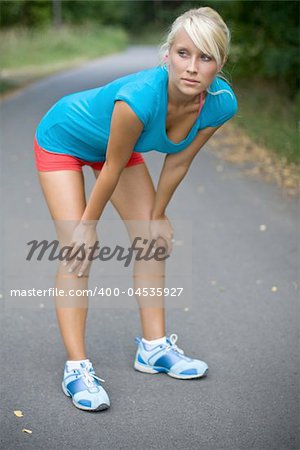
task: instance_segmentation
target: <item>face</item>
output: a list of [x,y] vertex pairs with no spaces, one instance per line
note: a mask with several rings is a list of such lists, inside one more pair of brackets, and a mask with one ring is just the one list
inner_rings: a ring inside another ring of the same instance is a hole
[[167,59],[167,63],[169,72],[169,81],[175,87],[184,95],[195,96],[209,87],[218,71],[217,64],[213,58],[203,53],[195,45],[185,30],[181,29],[176,33],[175,38]]

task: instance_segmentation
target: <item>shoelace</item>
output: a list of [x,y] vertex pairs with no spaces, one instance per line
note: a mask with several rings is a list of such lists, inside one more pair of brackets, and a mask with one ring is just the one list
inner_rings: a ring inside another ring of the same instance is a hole
[[169,336],[170,343],[168,342],[167,341],[166,347],[166,351],[174,350],[181,354],[184,354],[184,351],[181,349],[175,344],[178,338],[178,336],[174,333]]
[[105,380],[97,376],[93,373],[90,372],[90,370],[92,367],[92,366],[91,362],[88,362],[84,368],[80,368],[79,371],[85,383],[88,387],[93,387],[94,383],[95,378],[96,379],[100,381],[105,382]]

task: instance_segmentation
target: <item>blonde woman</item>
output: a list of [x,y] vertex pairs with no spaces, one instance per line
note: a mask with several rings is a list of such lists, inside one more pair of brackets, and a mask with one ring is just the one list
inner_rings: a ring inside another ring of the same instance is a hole
[[[74,253],[84,243],[88,247],[97,241],[96,226],[108,201],[114,206],[127,228],[131,241],[138,235],[162,243],[170,256],[174,239],[172,226],[165,212],[175,190],[186,175],[193,160],[203,146],[221,125],[230,119],[237,111],[237,102],[234,92],[220,72],[229,54],[230,32],[219,14],[209,6],[187,11],[174,21],[165,43],[161,48],[162,63],[158,66],[123,77],[98,88],[72,94],[62,98],[45,115],[37,128],[35,140],[35,154],[40,183],[52,218],[55,222],[61,246],[71,242]],[[138,297],[142,336],[136,338],[137,347],[134,369],[151,374],[163,372],[174,378],[191,379],[207,375],[208,365],[200,360],[186,357],[176,344],[177,334],[166,335],[163,298],[153,296],[149,305],[144,298]],[[85,345],[85,328],[88,304],[65,308],[57,302],[56,313],[67,355],[62,384],[63,392],[71,398],[77,408],[90,411],[104,410],[110,406],[109,397],[86,354]],[[135,261],[133,278],[135,288],[147,286],[164,287],[165,261],[153,259],[149,261]],[[79,261],[73,258],[68,264],[59,266],[56,278],[56,287],[73,286],[83,289],[87,288],[89,261]],[[142,154],[153,150],[166,154],[156,191]],[[86,202],[82,165],[91,165],[96,179],[90,197]],[[70,223],[75,225],[67,230]]]

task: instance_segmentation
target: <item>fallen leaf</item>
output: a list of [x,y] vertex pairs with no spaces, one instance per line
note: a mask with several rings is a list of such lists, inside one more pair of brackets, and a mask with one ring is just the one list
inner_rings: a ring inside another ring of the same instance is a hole
[[15,410],[14,412],[15,416],[19,417],[23,417],[23,414],[21,410]]
[[262,145],[259,145],[250,139],[242,129],[233,124],[229,124],[218,131],[210,145],[214,148],[213,152],[223,161],[227,161],[240,166],[242,174],[250,176],[260,177],[269,182],[275,183],[282,191],[284,195],[294,197],[299,196],[300,192],[299,168],[299,164],[295,163],[289,163],[285,157],[280,157],[274,152]]

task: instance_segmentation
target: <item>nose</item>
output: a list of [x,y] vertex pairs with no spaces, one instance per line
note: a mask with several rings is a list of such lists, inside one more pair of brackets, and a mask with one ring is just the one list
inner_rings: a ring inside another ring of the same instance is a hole
[[194,73],[198,71],[197,66],[197,62],[196,57],[192,57],[189,59],[189,63],[186,70],[188,71],[186,72],[189,72]]

